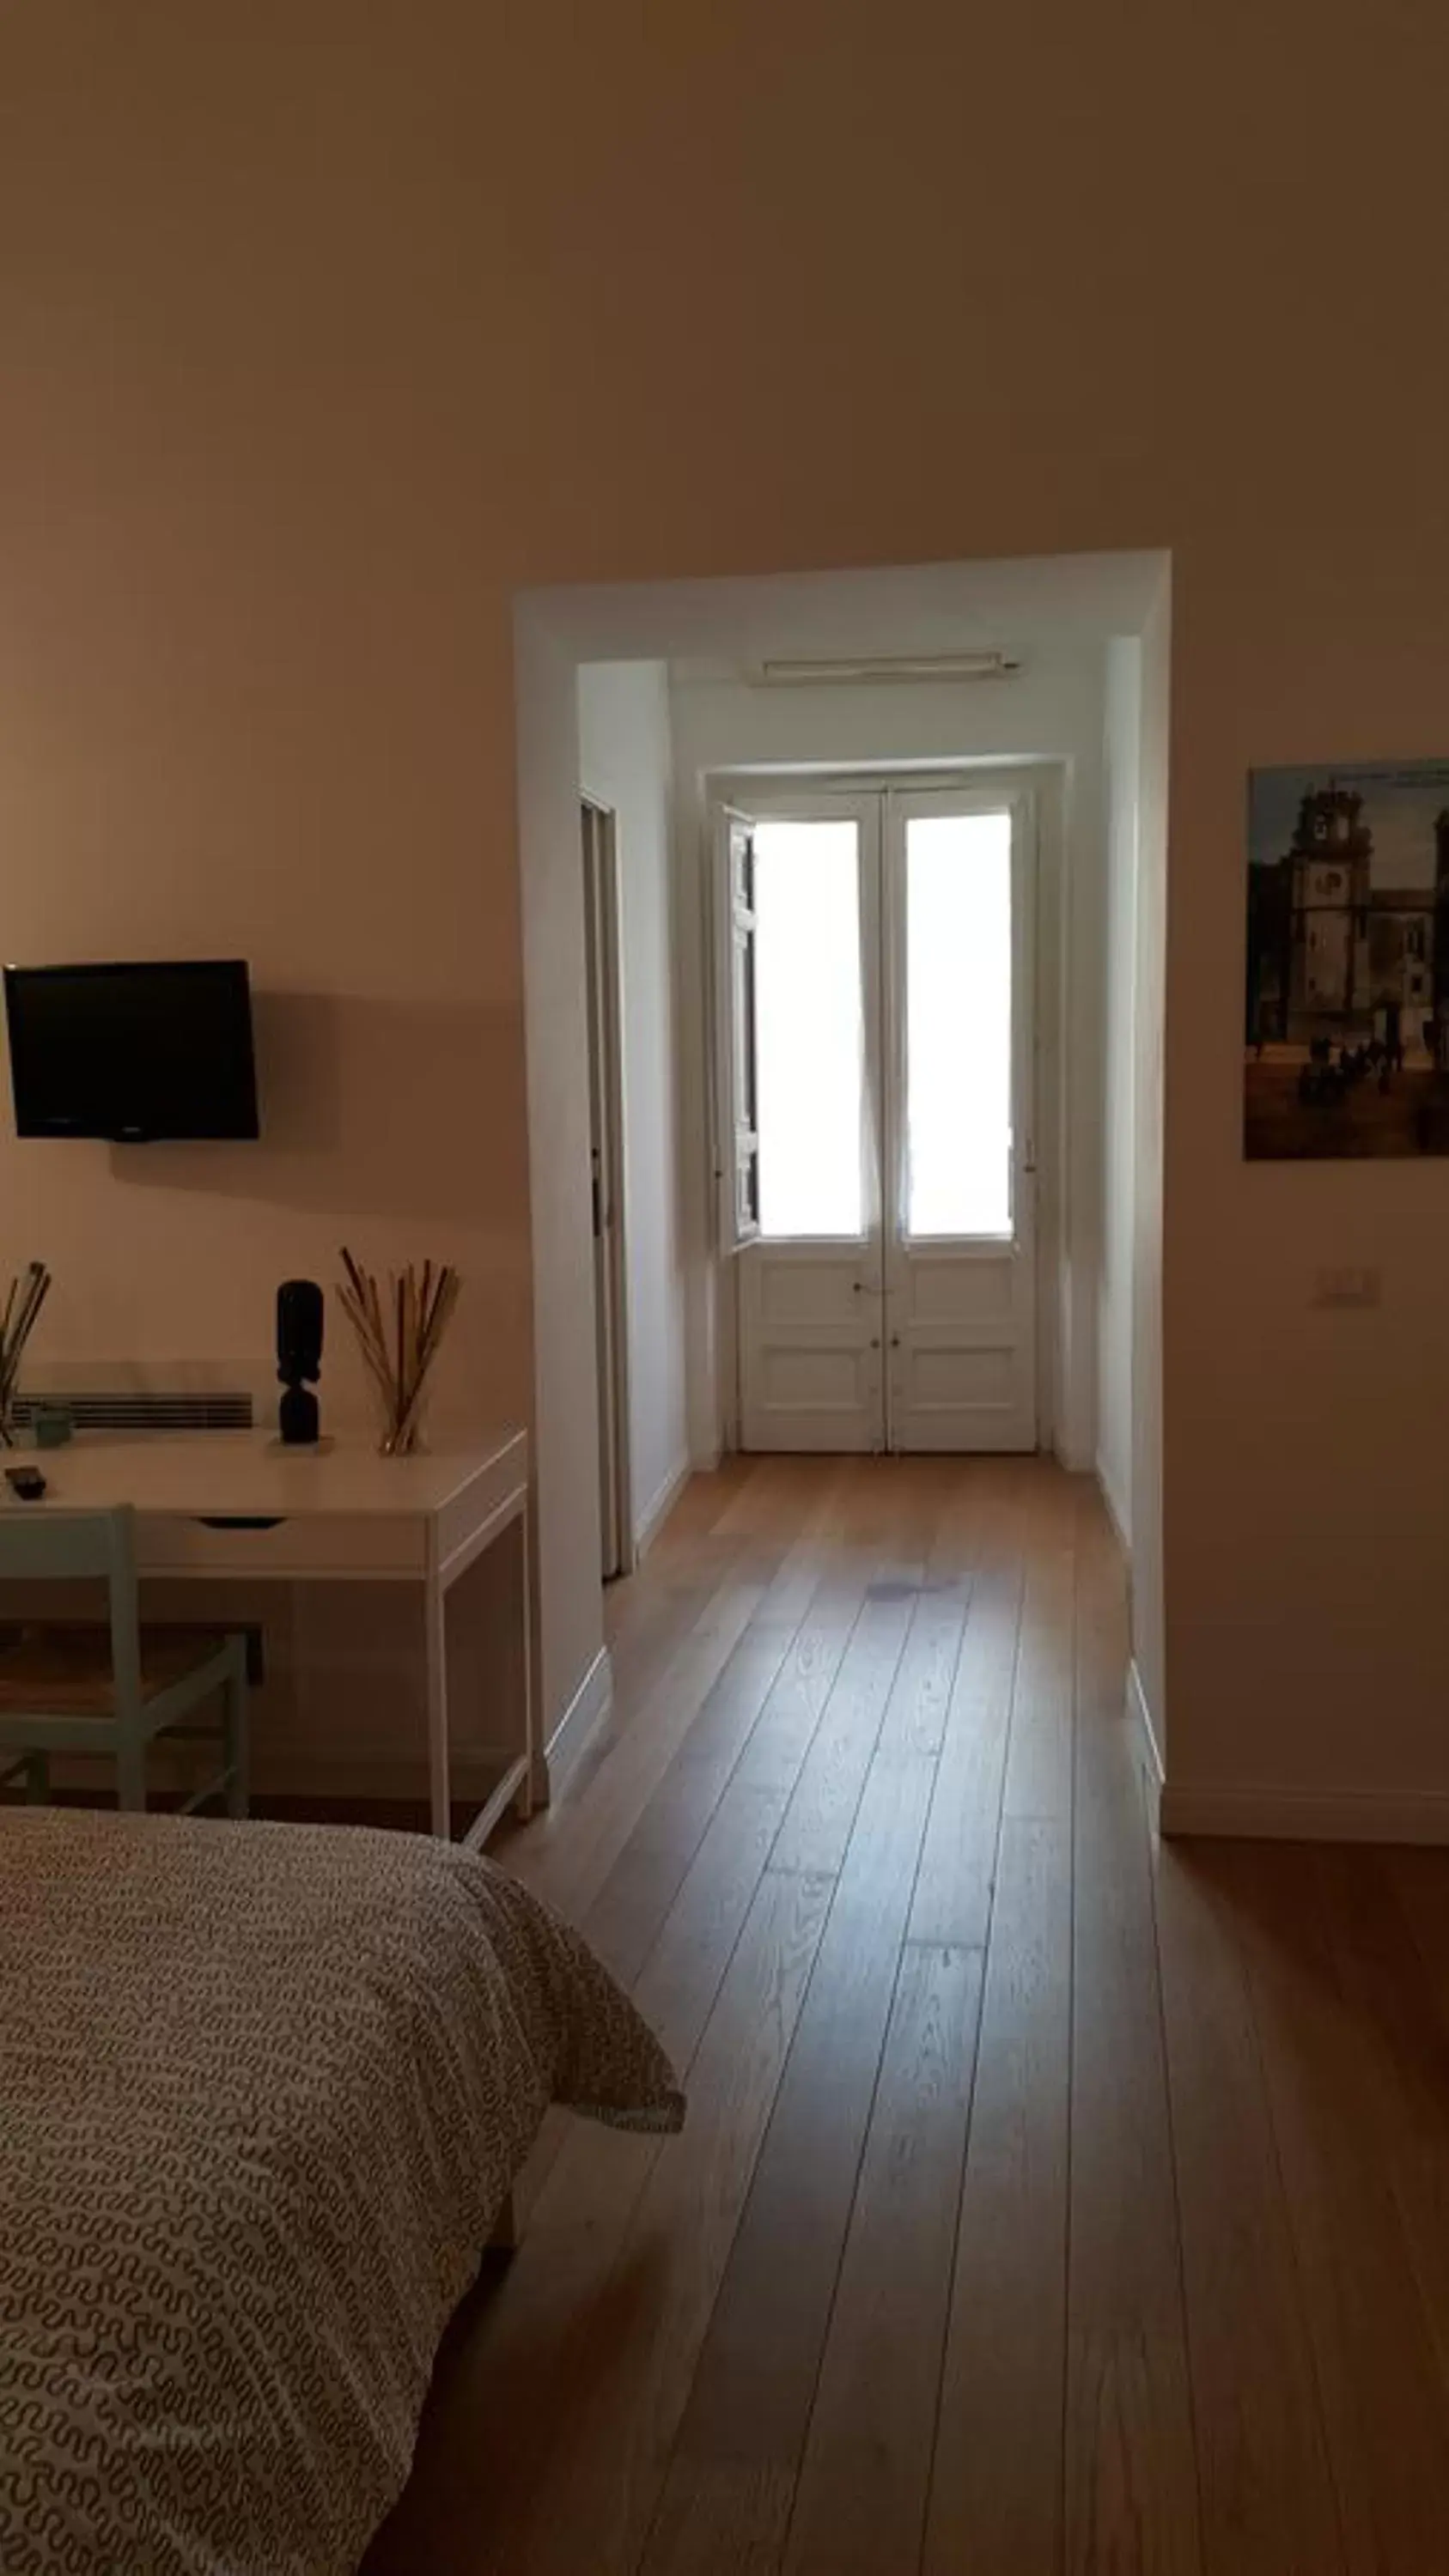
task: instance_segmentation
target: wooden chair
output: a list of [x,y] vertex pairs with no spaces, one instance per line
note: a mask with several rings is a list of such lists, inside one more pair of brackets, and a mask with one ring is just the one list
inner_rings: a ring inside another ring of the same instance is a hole
[[84,1513],[15,1504],[0,1507],[0,1580],[27,1584],[104,1580],[108,1591],[109,1625],[28,1621],[0,1642],[0,1753],[23,1756],[28,1800],[42,1804],[48,1797],[51,1754],[104,1754],[114,1759],[120,1809],[145,1809],[147,1747],[214,1695],[220,1697],[222,1769],[184,1802],[183,1813],[223,1795],[228,1815],[246,1814],[246,1637],[140,1624],[131,1509]]

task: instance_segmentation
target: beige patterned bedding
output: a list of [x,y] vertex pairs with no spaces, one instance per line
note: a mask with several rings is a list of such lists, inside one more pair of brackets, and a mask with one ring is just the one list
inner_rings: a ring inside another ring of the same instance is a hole
[[0,1813],[0,2571],[21,2576],[348,2576],[403,2484],[435,2350],[550,2099],[625,2125],[673,2128],[683,2113],[668,2064],[627,2001],[578,1938],[487,1863],[421,1838],[357,1831],[12,1809]]

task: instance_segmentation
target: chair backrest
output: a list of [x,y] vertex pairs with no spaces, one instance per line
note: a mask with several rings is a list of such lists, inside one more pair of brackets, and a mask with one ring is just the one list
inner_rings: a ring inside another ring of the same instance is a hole
[[117,1708],[123,1712],[140,1704],[139,1616],[134,1543],[134,1514],[129,1504],[105,1511],[81,1512],[17,1502],[0,1505],[0,1580],[36,1584],[53,1581],[102,1580],[107,1584],[113,1673]]

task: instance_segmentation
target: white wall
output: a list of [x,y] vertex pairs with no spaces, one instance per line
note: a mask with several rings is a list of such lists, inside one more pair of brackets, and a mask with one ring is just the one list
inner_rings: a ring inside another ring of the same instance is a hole
[[631,1524],[636,1541],[650,1527],[688,1463],[685,1386],[685,1284],[678,1209],[680,1180],[672,927],[670,722],[666,665],[656,662],[584,664],[578,674],[581,785],[584,793],[614,811],[619,878],[624,1116],[624,1204],[628,1321]]
[[1130,1548],[1132,1534],[1133,1302],[1135,1159],[1134,1049],[1138,846],[1141,744],[1141,643],[1137,637],[1112,638],[1107,649],[1105,709],[1105,857],[1103,972],[1103,1097],[1101,1257],[1097,1288],[1098,1400],[1097,1472],[1120,1530]]
[[[762,687],[732,671],[672,672],[672,693],[683,972],[693,990],[692,1025],[703,1013],[702,867],[706,845],[705,781],[711,774],[738,769],[989,759],[1056,764],[1058,796],[1042,827],[1042,883],[1038,908],[1038,1142],[1043,1169],[1056,1183],[1042,1223],[1046,1378],[1055,1449],[1070,1466],[1089,1467],[1096,1456],[1096,1304],[1101,1214],[1100,1127],[1103,706],[1104,644],[1094,636],[1033,646],[1018,677],[1001,682]],[[710,1156],[701,1041],[683,1109],[692,1143],[685,1193],[690,1293],[690,1439],[695,1462],[704,1464],[718,1449],[718,1425],[713,1400],[716,1344],[730,1331],[727,1301],[716,1301],[706,1174]]]

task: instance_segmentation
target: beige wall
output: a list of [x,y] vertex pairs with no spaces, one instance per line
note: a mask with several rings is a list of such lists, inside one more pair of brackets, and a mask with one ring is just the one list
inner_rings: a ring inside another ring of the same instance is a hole
[[[123,1176],[88,1148],[0,1150],[6,1233],[58,1266],[53,1334],[81,1348],[265,1348],[268,1290],[281,1269],[325,1268],[341,1227],[376,1251],[451,1250],[469,1270],[452,1393],[479,1409],[525,1403],[531,1381],[509,598],[519,583],[1165,544],[1174,550],[1164,1309],[1165,1700],[1172,1767],[1186,1778],[1449,1789],[1438,1650],[1449,1363],[1443,1167],[1247,1169],[1238,1156],[1243,771],[1250,760],[1444,752],[1449,533],[1442,501],[1443,14],[1330,6],[964,12],[943,0],[748,0],[741,8],[479,11],[458,0],[260,0],[243,12],[73,3],[6,13],[0,58],[0,864],[11,953],[239,947],[282,996],[314,997],[279,1034],[287,1109],[259,1155]],[[1314,1264],[1369,1259],[1384,1270],[1382,1311],[1332,1319],[1307,1310]],[[554,1675],[586,1655],[597,1605],[560,1607]],[[567,1353],[539,1364],[551,1404],[573,1400]],[[530,1075],[576,1042],[562,1025],[533,1038]]]

